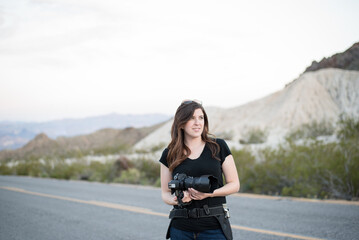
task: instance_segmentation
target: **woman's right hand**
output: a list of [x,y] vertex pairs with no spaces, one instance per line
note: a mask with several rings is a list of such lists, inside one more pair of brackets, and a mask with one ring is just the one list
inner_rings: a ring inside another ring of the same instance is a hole
[[184,197],[182,198],[182,202],[187,203],[187,202],[191,202],[192,200],[192,199],[188,191],[184,191],[183,194],[184,192]]
[[[188,191],[183,191],[184,195],[183,199],[182,197],[182,202],[185,203],[191,202],[192,200],[192,199]],[[175,195],[174,200],[176,203],[177,205],[178,203],[178,201],[176,196]]]

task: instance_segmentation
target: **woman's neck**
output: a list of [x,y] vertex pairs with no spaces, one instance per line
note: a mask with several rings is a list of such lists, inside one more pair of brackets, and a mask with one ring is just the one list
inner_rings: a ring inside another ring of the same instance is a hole
[[191,148],[195,148],[203,144],[203,141],[201,137],[197,137],[199,138],[186,138],[185,141],[185,145],[191,149]]

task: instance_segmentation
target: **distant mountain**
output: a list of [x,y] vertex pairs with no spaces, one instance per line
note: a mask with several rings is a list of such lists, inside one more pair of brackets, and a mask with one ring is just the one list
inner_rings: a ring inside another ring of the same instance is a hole
[[85,155],[98,152],[117,152],[126,147],[131,147],[136,143],[164,124],[160,123],[150,127],[117,129],[102,129],[90,134],[71,137],[59,137],[54,140],[49,138],[46,134],[42,133],[38,135],[24,146],[15,150],[4,150],[0,151],[0,161],[25,159],[34,158],[59,157],[60,156],[72,156]]
[[77,119],[67,119],[44,122],[39,123],[31,122],[0,122],[0,150],[5,149],[15,149],[23,146],[37,135],[41,133],[44,133],[51,138],[55,138],[60,136],[64,136],[66,137],[92,133],[98,130],[106,128],[112,128],[121,129],[129,127],[134,127],[136,128],[150,126],[168,120],[170,117],[166,115],[160,114],[125,115],[112,113],[114,114]]
[[[340,69],[341,68],[359,69],[359,54],[357,54],[359,44],[358,43],[343,53],[335,55],[318,63],[317,70],[312,66],[304,73],[293,81],[286,85],[284,89],[271,94],[265,97],[240,106],[228,109],[218,108],[210,108],[206,109],[209,116],[210,124],[210,131],[219,137],[226,138],[232,146],[240,146],[240,142],[246,141],[250,132],[258,130],[267,134],[267,143],[271,144],[275,144],[282,140],[285,135],[294,130],[300,129],[304,124],[319,123],[327,123],[334,126],[341,114],[347,115],[357,118],[359,117],[359,71]],[[169,143],[170,139],[171,120],[161,127],[136,144],[135,148],[141,149],[152,145],[156,145],[162,142]]]

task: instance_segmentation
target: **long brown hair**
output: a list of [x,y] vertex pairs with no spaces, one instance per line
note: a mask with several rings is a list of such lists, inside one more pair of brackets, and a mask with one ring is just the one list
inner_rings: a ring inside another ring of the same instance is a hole
[[208,123],[208,118],[206,113],[202,105],[194,101],[186,101],[179,106],[175,114],[175,115],[171,130],[171,141],[168,146],[169,151],[167,157],[167,161],[170,171],[171,171],[184,161],[191,153],[191,150],[185,145],[184,140],[184,129],[183,129],[186,124],[192,117],[196,109],[201,109],[204,115],[204,124],[203,131],[201,136],[203,141],[207,144],[210,149],[212,153],[212,157],[218,160],[220,160],[217,156],[220,150],[219,146],[211,136],[210,138]]

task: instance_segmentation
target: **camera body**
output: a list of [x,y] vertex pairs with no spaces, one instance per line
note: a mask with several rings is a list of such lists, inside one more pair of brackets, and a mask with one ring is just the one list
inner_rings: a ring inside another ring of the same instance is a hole
[[216,189],[218,188],[218,181],[216,177],[209,175],[204,175],[199,177],[195,177],[187,176],[186,174],[182,173],[177,173],[174,177],[174,179],[169,182],[168,186],[171,191],[172,195],[177,190],[181,191],[185,191],[189,188],[193,188],[197,190],[198,191],[206,193],[211,193]]

